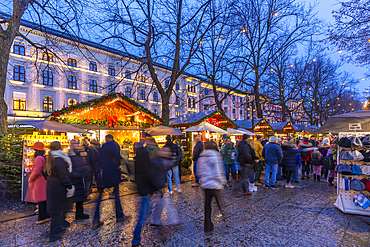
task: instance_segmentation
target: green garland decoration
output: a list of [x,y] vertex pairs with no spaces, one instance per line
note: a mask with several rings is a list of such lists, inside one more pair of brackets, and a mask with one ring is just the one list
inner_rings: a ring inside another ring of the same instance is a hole
[[156,119],[162,123],[163,121],[160,117],[149,110],[130,98],[126,96],[122,93],[111,93],[98,98],[92,99],[88,101],[79,103],[75,105],[65,107],[59,110],[53,111],[51,114],[52,117],[58,118],[63,115],[68,114],[76,110],[81,110],[89,107],[93,107],[111,100],[118,98],[120,98],[124,100],[133,106],[135,110],[146,113]]
[[[69,124],[91,125],[101,126],[102,125],[108,125],[109,123],[109,121],[108,120],[88,119],[68,118],[56,118],[57,121],[62,123]],[[118,121],[117,120],[116,125],[125,126],[136,126],[140,127],[149,128],[150,126],[150,124],[145,122],[140,122],[122,121]]]
[[197,124],[199,124],[210,118],[215,116],[218,113],[223,117],[235,128],[237,128],[237,126],[232,120],[228,118],[224,112],[219,110],[215,110],[212,114],[208,115],[197,121]]

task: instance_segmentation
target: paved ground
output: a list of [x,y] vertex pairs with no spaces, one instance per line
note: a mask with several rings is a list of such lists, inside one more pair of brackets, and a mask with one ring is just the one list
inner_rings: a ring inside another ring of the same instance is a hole
[[[333,206],[336,197],[335,188],[329,187],[323,182],[317,182],[304,180],[299,183],[295,189],[287,189],[283,187],[276,190],[261,188],[251,196],[239,198],[228,188],[222,193],[225,218],[215,216],[219,213],[214,203],[213,220],[216,227],[212,234],[205,235],[203,231],[203,196],[201,188],[192,188],[189,183],[182,184],[183,194],[167,195],[168,199],[173,200],[185,224],[175,229],[167,228],[161,230],[151,229],[147,224],[143,229],[143,238],[142,245],[147,246],[352,246],[369,246],[369,226],[361,221],[361,216],[347,215],[342,213]],[[98,230],[91,231],[92,219],[81,221],[74,221],[74,213],[67,214],[67,220],[72,223],[63,238],[56,243],[48,244],[47,239],[50,223],[39,226],[34,224],[38,216],[33,216],[6,222],[0,224],[0,246],[131,246],[132,234],[136,221],[138,196],[129,190],[134,186],[129,181],[121,184],[123,195],[121,201],[126,215],[132,215],[134,219],[126,223],[115,223],[113,200],[105,200],[102,204],[103,208],[102,217],[105,222],[104,226]],[[91,218],[94,210],[94,203],[89,203],[84,206]],[[166,213],[163,220],[166,222]]]

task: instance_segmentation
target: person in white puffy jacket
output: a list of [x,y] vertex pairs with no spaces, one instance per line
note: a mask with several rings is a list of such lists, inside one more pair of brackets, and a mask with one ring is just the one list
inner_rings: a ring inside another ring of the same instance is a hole
[[204,230],[206,232],[212,231],[214,227],[211,218],[212,211],[211,206],[212,198],[215,197],[216,202],[221,212],[222,212],[220,202],[220,191],[225,187],[226,181],[223,169],[223,164],[221,156],[219,152],[215,151],[216,144],[212,141],[206,141],[205,144],[205,149],[200,155],[197,165],[198,173],[200,180],[201,188],[203,188],[205,193],[205,200],[204,209],[205,213]]

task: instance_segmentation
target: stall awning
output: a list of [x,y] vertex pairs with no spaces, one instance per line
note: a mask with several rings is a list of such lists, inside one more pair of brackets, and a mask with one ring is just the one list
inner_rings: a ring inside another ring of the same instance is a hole
[[154,127],[145,129],[145,132],[150,135],[152,136],[156,136],[173,135],[184,135],[180,130],[175,128],[164,126],[158,126]]
[[208,123],[209,122],[204,122],[198,125],[199,126],[194,126],[189,128],[183,131],[186,132],[194,132],[207,131],[219,133],[226,134],[228,133],[224,130],[213,125]]
[[79,133],[89,133],[89,132],[74,126],[67,124],[57,122],[48,120],[33,120],[35,121],[29,120],[24,120],[18,122],[20,123],[30,125],[36,128],[46,130],[51,130],[59,132]]
[[243,134],[252,135],[256,135],[252,132],[241,128],[237,129],[228,128],[227,131],[230,135],[245,135]]
[[356,131],[361,132],[369,132],[370,130],[370,111],[368,110],[366,111],[352,112],[350,113],[342,114],[329,117],[328,119],[325,123],[318,131],[318,133],[332,133],[347,132],[354,131],[349,129],[350,125],[356,124],[360,127],[361,125],[361,129],[356,129]]

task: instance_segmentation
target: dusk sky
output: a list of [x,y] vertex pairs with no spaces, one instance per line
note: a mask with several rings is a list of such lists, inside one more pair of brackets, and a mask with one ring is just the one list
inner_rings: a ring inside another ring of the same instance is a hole
[[[349,63],[343,65],[341,69],[346,71],[352,73],[354,78],[358,79],[365,78],[365,80],[360,80],[360,82],[357,87],[360,89],[360,92],[364,92],[365,88],[369,88],[370,84],[370,76],[366,77],[365,74],[370,71],[369,70],[368,68],[363,67],[359,67]],[[319,5],[318,6],[317,11],[318,9],[318,16],[323,19],[327,22],[330,23],[334,23],[334,19],[332,16],[332,10],[337,9],[341,6],[340,5],[337,0],[320,0],[322,1],[317,1]],[[338,53],[333,49],[333,50],[328,52],[333,59],[335,60],[339,60],[340,58],[340,54]],[[309,0],[307,2],[315,3],[315,0]]]

